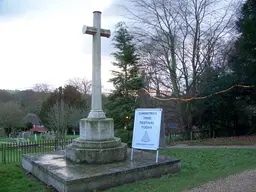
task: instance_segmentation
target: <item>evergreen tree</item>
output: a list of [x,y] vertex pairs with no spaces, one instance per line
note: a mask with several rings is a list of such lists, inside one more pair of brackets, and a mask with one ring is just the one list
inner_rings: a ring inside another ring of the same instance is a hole
[[70,85],[66,85],[64,88],[60,87],[59,88],[54,90],[49,96],[42,104],[41,110],[39,115],[42,122],[43,123],[47,125],[49,123],[47,119],[49,119],[48,116],[49,113],[52,107],[53,107],[56,105],[61,106],[61,102],[63,101],[65,105],[71,108],[79,110],[89,110],[89,106],[86,102],[86,101],[83,97],[82,93],[79,92],[76,87]]
[[122,129],[133,130],[133,122],[135,109],[139,107],[138,92],[143,86],[143,81],[140,71],[139,58],[136,52],[136,48],[133,42],[133,36],[129,33],[125,23],[118,23],[116,29],[115,34],[113,40],[113,44],[117,51],[111,55],[113,55],[116,61],[112,63],[119,71],[111,71],[114,77],[109,81],[113,83],[115,90],[108,96],[108,102],[106,106],[107,109],[107,113],[110,117],[114,117],[115,123],[115,128]]
[[240,17],[237,23],[238,32],[242,34],[241,35],[237,41],[235,45],[235,48],[231,61],[232,68],[235,73],[236,79],[238,83],[251,84],[256,84],[256,43],[256,1],[254,0],[247,0],[247,2],[243,5]]
[[[234,73],[235,80],[237,84],[256,85],[256,34],[256,0],[247,0],[242,7],[241,13],[237,22],[237,28],[239,33],[241,34],[235,44],[234,50],[231,59],[231,66]],[[240,97],[239,102],[243,102],[246,109],[250,108],[255,110],[256,106],[256,88],[250,89],[239,89],[237,94]]]
[[[208,95],[228,88],[235,84],[256,85],[256,35],[256,0],[247,0],[243,5],[237,23],[237,29],[240,36],[235,42],[229,61],[232,73],[227,72],[225,68],[223,69],[214,68],[206,70],[202,75],[199,89],[200,89],[202,95]],[[201,124],[203,128],[216,131],[214,136],[229,136],[249,134],[255,132],[256,115],[254,115],[256,107],[256,98],[255,89],[235,88],[229,91],[197,102],[197,110],[194,114],[194,122],[199,125]]]

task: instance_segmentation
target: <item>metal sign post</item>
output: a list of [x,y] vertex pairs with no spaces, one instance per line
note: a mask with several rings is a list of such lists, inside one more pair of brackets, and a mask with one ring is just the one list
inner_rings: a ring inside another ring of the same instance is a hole
[[133,150],[135,149],[131,148],[131,162],[133,159]]

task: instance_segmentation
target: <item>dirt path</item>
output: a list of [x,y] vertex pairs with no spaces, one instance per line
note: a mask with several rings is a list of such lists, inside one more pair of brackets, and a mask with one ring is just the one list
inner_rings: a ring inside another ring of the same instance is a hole
[[177,145],[171,146],[167,146],[167,148],[186,148],[197,149],[210,148],[208,149],[213,148],[227,148],[242,149],[256,149],[256,145],[245,145],[241,146],[237,145],[227,146],[190,146],[186,144],[179,144]]
[[209,182],[205,184],[198,188],[196,188],[189,190],[183,191],[186,192],[255,192],[256,190],[256,170],[249,170],[242,173],[230,176],[226,178],[221,179],[214,181]]

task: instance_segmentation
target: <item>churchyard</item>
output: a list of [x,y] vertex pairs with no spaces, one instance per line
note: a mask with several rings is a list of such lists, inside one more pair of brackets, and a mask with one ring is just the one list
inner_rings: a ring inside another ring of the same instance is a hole
[[[256,160],[255,149],[167,149],[166,152],[161,149],[160,154],[166,154],[171,157],[182,159],[182,168],[180,173],[165,175],[159,178],[152,179],[147,179],[130,184],[126,184],[122,186],[113,188],[106,190],[111,192],[140,191],[174,191],[176,192],[195,187],[208,181],[210,181],[246,170],[256,168]],[[50,186],[46,185],[33,176],[22,169],[20,164],[21,154],[47,152],[55,150],[55,141],[49,142],[39,139],[39,141],[34,143],[37,147],[25,147],[27,143],[24,144],[23,149],[15,144],[15,142],[11,145],[12,149],[5,151],[6,163],[1,162],[3,160],[2,153],[3,146],[0,147],[0,175],[1,175],[0,182],[5,184],[0,186],[0,191],[20,191],[25,190],[29,192],[38,191],[45,191],[49,192],[55,190]],[[237,141],[247,141],[253,144],[253,137],[242,137]],[[12,141],[7,138],[3,138],[2,141]],[[218,143],[216,138],[214,143]],[[33,144],[33,141],[28,144]],[[228,138],[222,140],[226,141]],[[235,139],[230,138],[231,141]],[[72,138],[73,136],[68,136]]]
[[0,137],[0,163],[4,164],[13,163],[17,163],[21,162],[22,156],[23,154],[34,153],[38,153],[49,152],[58,150],[62,149],[63,150],[68,144],[72,143],[72,139],[74,139],[78,137],[77,135],[66,135],[64,139],[60,140],[56,139],[54,132],[49,131],[42,133],[38,134],[34,134],[31,132],[27,131],[25,132],[14,132],[7,137]]
[[16,163],[20,163],[22,158],[23,153],[24,154],[30,154],[48,152],[64,149],[65,149],[66,145],[70,144],[72,141],[72,139],[62,140],[51,140],[47,139],[47,140],[42,139],[37,141],[31,141],[21,142],[17,143],[16,140],[4,139],[2,140],[6,142],[0,142],[0,163],[3,164]]
[[[218,3],[209,0],[187,2],[155,1],[139,1],[131,1],[133,9],[128,8],[133,25],[132,29],[123,22],[117,24],[114,32],[101,27],[101,11],[93,11],[93,26],[82,26],[82,33],[85,39],[92,38],[92,80],[70,79],[68,83],[53,90],[44,85],[36,86],[31,90],[20,91],[0,90],[0,136],[0,191],[45,191],[76,192],[107,191],[111,192],[150,191],[171,191],[178,192],[194,188],[208,182],[247,170],[256,169],[256,132],[255,125],[256,121],[255,76],[255,59],[253,39],[255,20],[251,21],[251,7],[256,8],[252,0],[248,0],[241,6],[231,3],[226,6],[224,12],[217,8]],[[116,51],[112,55],[113,65],[117,70],[112,70],[112,76],[109,80],[113,85],[113,89],[108,93],[102,93],[102,42],[111,37]],[[233,19],[237,14],[239,9],[241,15],[235,23]],[[237,36],[232,32],[235,28],[241,36]],[[29,113],[21,120],[28,111],[34,113]]]

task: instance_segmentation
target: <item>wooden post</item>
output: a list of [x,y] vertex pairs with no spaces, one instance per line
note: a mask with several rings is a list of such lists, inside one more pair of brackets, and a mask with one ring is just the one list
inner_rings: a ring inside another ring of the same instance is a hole
[[23,154],[22,152],[22,148],[21,148],[19,143],[17,143],[18,152],[18,156],[16,158],[17,162],[19,162]]
[[5,154],[5,144],[2,144],[2,163],[6,164],[4,163],[6,163]]
[[5,162],[6,164],[9,159],[8,156],[9,158],[9,145],[7,144],[5,144]]
[[10,162],[13,162],[13,156],[15,152],[14,147],[14,143],[11,143],[11,149],[9,150],[10,152],[9,159],[10,157]]
[[58,142],[56,138],[55,140],[55,145],[54,143],[55,147],[54,149],[56,152],[57,148],[57,144]]
[[40,152],[43,152],[44,148],[44,144],[43,146],[44,142],[44,139],[43,141],[42,139],[41,144]]

